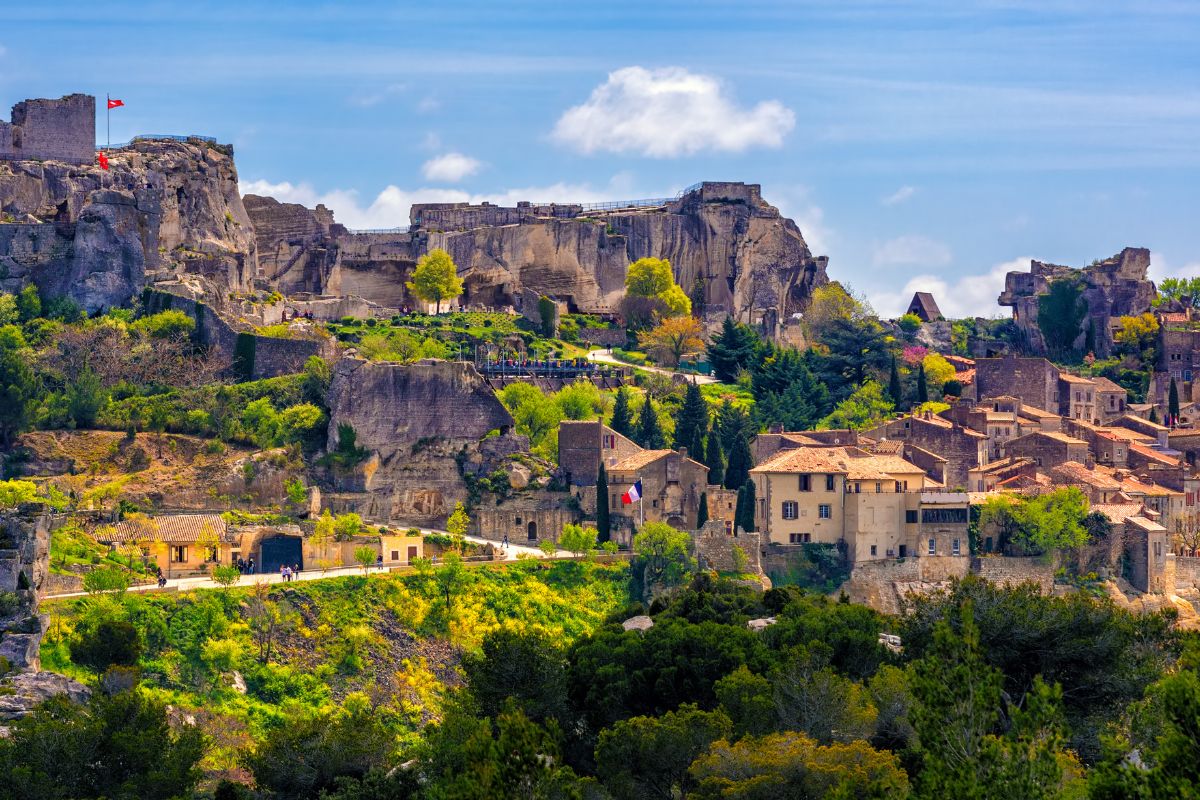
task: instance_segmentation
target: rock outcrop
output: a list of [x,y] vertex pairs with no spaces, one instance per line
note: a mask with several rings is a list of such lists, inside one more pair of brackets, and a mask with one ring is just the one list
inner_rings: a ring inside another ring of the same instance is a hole
[[549,295],[575,311],[615,312],[629,263],[647,256],[670,259],[678,282],[690,294],[702,294],[708,319],[718,322],[728,313],[748,321],[765,322],[770,329],[805,307],[813,289],[827,281],[825,257],[813,257],[798,227],[762,199],[759,185],[709,182],[698,185],[678,198],[608,209],[566,205],[499,207],[488,204],[420,204],[413,206],[409,231],[353,233],[336,224],[324,206],[313,211],[251,195],[244,200],[254,224],[264,276],[285,293],[303,291],[335,295],[355,295],[384,306],[416,305],[404,287],[418,258],[433,248],[445,248],[456,261],[465,284],[463,304],[522,307],[523,297]]
[[1033,261],[1029,272],[1009,272],[998,303],[1013,308],[1013,320],[1024,336],[1030,353],[1044,356],[1047,352],[1046,342],[1038,324],[1038,298],[1048,293],[1051,282],[1064,279],[1079,281],[1088,310],[1079,329],[1078,346],[1082,346],[1090,325],[1093,335],[1095,356],[1106,357],[1112,352],[1112,321],[1119,316],[1140,314],[1151,310],[1151,303],[1157,294],[1154,284],[1148,277],[1150,250],[1143,248],[1126,248],[1118,254],[1080,269]]
[[109,170],[57,161],[0,161],[0,290],[13,292],[32,282],[47,296],[67,296],[91,312],[128,302],[153,278],[195,273],[209,278],[226,292],[250,290],[258,268],[252,225],[240,198],[231,148],[199,140],[146,139],[109,151]]
[[350,490],[355,496],[343,496],[339,502],[375,519],[396,519],[411,523],[434,524],[445,519],[458,501],[468,501],[468,490],[460,464],[481,460],[482,440],[491,431],[499,430],[503,436],[485,440],[507,439],[514,420],[470,363],[425,361],[410,365],[345,358],[336,364],[327,401],[330,409],[329,448],[338,447],[340,426],[348,424],[355,430],[356,444],[370,455],[350,473],[335,476],[341,488]]

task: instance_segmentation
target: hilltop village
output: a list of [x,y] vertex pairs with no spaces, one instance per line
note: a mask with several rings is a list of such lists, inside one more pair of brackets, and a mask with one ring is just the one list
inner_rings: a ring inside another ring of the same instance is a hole
[[[705,580],[727,579],[757,598],[756,632],[777,624],[797,596],[840,598],[897,616],[978,579],[1047,598],[1101,597],[1114,608],[1192,629],[1200,606],[1200,282],[1149,280],[1150,251],[1136,247],[1078,268],[1036,262],[1006,278],[994,318],[945,319],[933,294],[917,292],[904,316],[881,320],[751,182],[701,182],[672,197],[605,203],[415,204],[406,228],[356,232],[336,222],[336,210],[240,194],[232,146],[195,136],[137,138],[95,154],[95,99],[74,95],[20,102],[0,128],[0,508],[0,675],[13,671],[0,698],[0,721],[23,719],[41,699],[63,692],[81,701],[90,691],[79,655],[86,626],[65,597],[249,586],[261,575],[288,587],[245,596],[246,625],[221,634],[228,643],[252,630],[260,664],[247,684],[232,654],[180,650],[148,667],[162,691],[199,692],[187,669],[209,670],[206,687],[266,704],[301,695],[302,675],[266,675],[273,645],[314,656],[337,651],[339,676],[404,664],[386,690],[405,693],[406,731],[437,719],[429,685],[459,681],[458,663],[484,639],[466,619],[464,564],[545,565],[554,580],[529,570],[509,612],[550,591],[593,592],[559,599],[559,633],[623,621],[622,634],[650,629],[658,612]],[[389,631],[335,635],[296,581],[392,573],[409,582],[398,600],[362,592],[359,603],[385,603]],[[899,659],[905,645],[879,621],[864,641]],[[265,737],[264,705],[236,712],[245,738]],[[283,597],[298,611],[277,642],[271,607]],[[604,592],[618,572],[631,582],[634,609]],[[418,645],[411,632],[424,624],[460,649]],[[352,676],[337,696],[385,689]],[[591,736],[613,721],[589,706]],[[221,776],[241,786],[249,773],[222,767]],[[1079,748],[1099,759],[1095,735]],[[488,631],[509,625],[497,611]]]

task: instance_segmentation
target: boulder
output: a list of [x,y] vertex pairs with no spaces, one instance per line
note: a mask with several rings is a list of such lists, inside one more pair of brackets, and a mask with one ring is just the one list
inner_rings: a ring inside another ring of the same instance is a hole
[[524,465],[518,462],[512,462],[508,468],[508,478],[510,486],[515,490],[520,490],[529,486],[532,476],[532,471]]
[[40,703],[58,695],[65,695],[75,703],[84,703],[90,698],[91,690],[86,686],[65,676],[49,672],[25,672],[7,677],[0,682],[0,697],[0,720],[11,721],[26,716]]

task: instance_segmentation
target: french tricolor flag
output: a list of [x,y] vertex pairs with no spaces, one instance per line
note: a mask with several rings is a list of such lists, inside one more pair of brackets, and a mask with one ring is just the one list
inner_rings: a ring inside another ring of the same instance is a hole
[[626,505],[636,502],[641,498],[642,486],[639,479],[629,490],[622,495],[622,503]]

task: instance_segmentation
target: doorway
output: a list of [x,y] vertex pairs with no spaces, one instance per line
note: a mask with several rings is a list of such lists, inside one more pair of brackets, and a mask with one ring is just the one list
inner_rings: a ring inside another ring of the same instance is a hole
[[529,541],[536,541],[538,537],[537,530],[537,525],[535,521],[529,521],[527,528],[527,537]]

